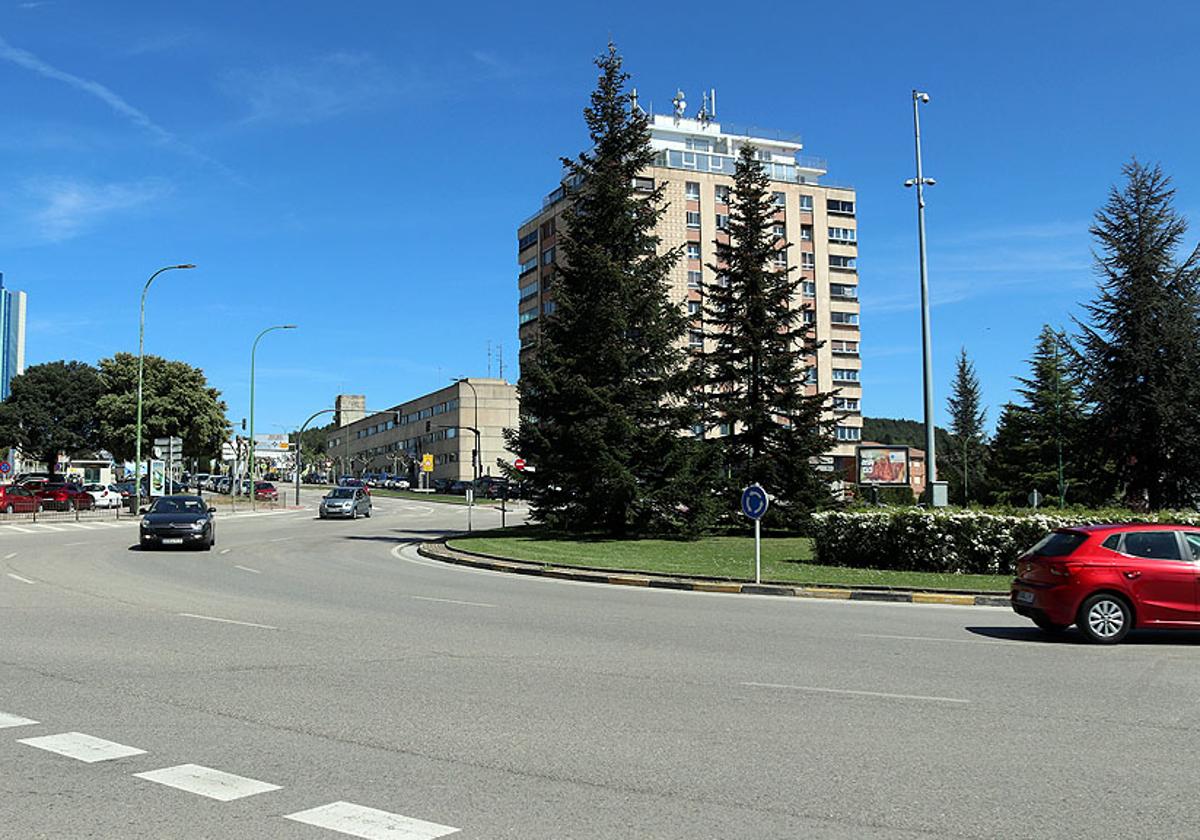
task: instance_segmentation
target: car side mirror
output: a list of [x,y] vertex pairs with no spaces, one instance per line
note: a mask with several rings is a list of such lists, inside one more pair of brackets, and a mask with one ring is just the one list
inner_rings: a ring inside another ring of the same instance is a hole
[[139,514],[144,515],[148,513],[149,512],[149,508],[148,507],[144,507],[139,509]]
[[215,506],[211,506],[206,509],[209,514],[213,514],[217,512],[217,508]]

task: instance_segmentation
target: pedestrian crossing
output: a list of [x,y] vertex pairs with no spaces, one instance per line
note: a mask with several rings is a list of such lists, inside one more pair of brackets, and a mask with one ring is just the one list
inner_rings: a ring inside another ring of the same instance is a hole
[[[280,818],[367,840],[432,840],[458,833],[461,829],[367,806],[340,800],[280,816],[262,815],[263,822]],[[131,777],[218,802],[225,803],[282,790],[284,786],[197,764],[187,763],[129,773]],[[58,756],[89,764],[135,760],[148,761],[149,751],[80,732],[69,732],[16,739],[18,743]],[[0,711],[0,729],[13,729],[43,725],[38,721],[15,714]],[[265,824],[259,836],[271,836],[270,826]],[[238,820],[244,819],[244,812],[239,812]]]
[[[22,521],[18,524],[0,523],[0,536],[6,533],[13,534],[61,533],[76,530],[98,530],[130,528],[137,525],[141,519],[134,517],[127,517],[111,521],[102,521],[98,520],[73,522],[56,520],[49,522]],[[276,516],[311,516],[311,508],[298,509],[237,512],[221,512],[217,514],[219,522],[227,521]]]

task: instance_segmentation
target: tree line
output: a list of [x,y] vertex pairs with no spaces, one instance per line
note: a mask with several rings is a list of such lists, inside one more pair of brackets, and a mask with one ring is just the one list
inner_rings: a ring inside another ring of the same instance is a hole
[[[92,457],[105,450],[118,462],[134,460],[136,448],[137,355],[119,352],[94,366],[81,361],[58,361],[32,366],[12,380],[10,396],[0,404],[0,445],[11,446],[43,463],[53,473],[61,453],[73,457]],[[176,436],[183,439],[182,456],[206,461],[220,456],[221,446],[230,434],[225,405],[216,389],[209,386],[202,371],[183,362],[150,355],[143,356],[143,456],[147,458],[156,437]]]

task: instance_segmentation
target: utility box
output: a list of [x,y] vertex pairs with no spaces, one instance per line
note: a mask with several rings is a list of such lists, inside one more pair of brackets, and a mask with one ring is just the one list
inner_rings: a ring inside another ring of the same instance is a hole
[[934,481],[931,486],[931,506],[936,508],[941,507],[946,507],[948,504],[948,486],[947,482],[941,481]]

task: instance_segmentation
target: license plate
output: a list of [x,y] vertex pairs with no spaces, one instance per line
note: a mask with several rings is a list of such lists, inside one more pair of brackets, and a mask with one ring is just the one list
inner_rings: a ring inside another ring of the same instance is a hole
[[176,544],[183,544],[183,538],[163,538],[161,541],[162,543],[167,545]]
[[1028,604],[1033,603],[1035,597],[1033,592],[1027,591],[1019,591],[1016,596],[1017,603]]

